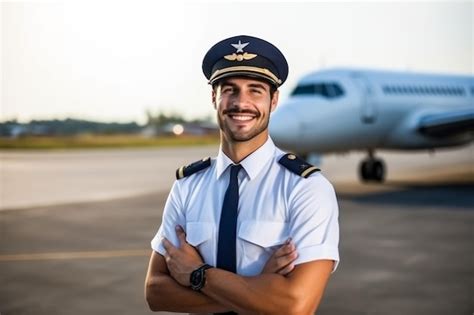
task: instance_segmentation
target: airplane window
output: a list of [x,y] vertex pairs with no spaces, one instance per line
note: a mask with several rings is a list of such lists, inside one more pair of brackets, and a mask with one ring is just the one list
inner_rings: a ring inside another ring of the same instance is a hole
[[326,90],[328,94],[329,97],[333,97],[337,96],[336,93],[335,89],[334,88],[334,84],[326,84]]
[[337,84],[331,83],[333,84],[326,84],[326,90],[329,97],[336,97],[340,96],[344,94],[341,87]]
[[337,84],[333,84],[333,88],[335,93],[335,96],[341,96],[345,93],[344,92],[341,86]]
[[329,96],[327,89],[325,84],[315,84],[314,87],[314,94],[325,96]]
[[306,85],[301,85],[297,86],[293,92],[292,91],[291,95],[309,95],[314,94],[314,85],[310,84]]
[[305,84],[299,85],[295,88],[291,94],[292,96],[299,95],[318,95],[323,96],[328,98],[332,98],[340,96],[344,94],[344,92],[341,86],[335,83],[318,83],[314,84]]
[[[466,94],[466,90],[461,87],[453,87],[431,86],[383,86],[382,89],[384,94],[425,94],[440,95],[463,96]],[[474,87],[471,87],[471,94],[474,95]],[[331,90],[334,87],[328,88],[331,92]]]

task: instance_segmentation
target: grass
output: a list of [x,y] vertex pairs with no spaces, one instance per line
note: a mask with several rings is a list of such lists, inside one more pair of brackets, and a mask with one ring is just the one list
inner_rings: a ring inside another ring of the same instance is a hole
[[37,137],[33,136],[14,138],[0,138],[0,149],[73,149],[96,148],[119,148],[142,147],[162,147],[183,146],[198,145],[219,144],[219,139],[218,135],[195,136],[175,136],[145,137],[138,135],[83,135],[79,136]]

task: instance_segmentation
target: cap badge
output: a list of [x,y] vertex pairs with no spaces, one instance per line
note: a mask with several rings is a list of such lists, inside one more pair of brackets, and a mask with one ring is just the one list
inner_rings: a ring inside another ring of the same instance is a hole
[[245,52],[244,54],[240,54],[232,53],[234,54],[224,56],[224,58],[230,61],[237,61],[250,60],[258,56],[256,54],[252,54]]
[[249,43],[250,42],[245,43],[241,43],[240,39],[237,44],[231,44],[236,50],[236,52],[232,54],[223,56],[225,59],[231,61],[237,61],[250,60],[256,57],[258,55],[245,52],[243,50]]
[[249,44],[249,42],[245,43],[241,43],[240,39],[239,42],[236,44],[231,44],[233,47],[237,49],[236,53],[242,52],[242,53],[244,52],[243,49],[244,48]]

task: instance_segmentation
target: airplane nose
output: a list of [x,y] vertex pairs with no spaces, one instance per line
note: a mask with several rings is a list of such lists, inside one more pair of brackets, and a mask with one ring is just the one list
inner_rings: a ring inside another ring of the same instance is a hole
[[285,107],[281,107],[272,114],[270,119],[269,130],[270,134],[276,145],[284,149],[291,149],[294,145],[294,141],[299,138],[299,131],[296,114],[291,108]]

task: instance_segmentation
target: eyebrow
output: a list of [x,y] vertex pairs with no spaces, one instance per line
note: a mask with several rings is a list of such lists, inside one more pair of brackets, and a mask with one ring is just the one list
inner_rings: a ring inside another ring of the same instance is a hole
[[262,88],[260,89],[267,90],[265,86],[266,85],[264,85],[260,83],[252,83],[248,85],[250,86],[248,87]]
[[[252,88],[260,88],[266,91],[267,90],[264,84],[260,83],[251,83],[247,85]],[[221,87],[229,86],[232,87],[237,87],[237,84],[231,83],[233,82],[225,81],[223,83],[222,81]]]

